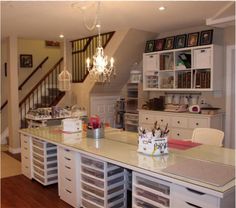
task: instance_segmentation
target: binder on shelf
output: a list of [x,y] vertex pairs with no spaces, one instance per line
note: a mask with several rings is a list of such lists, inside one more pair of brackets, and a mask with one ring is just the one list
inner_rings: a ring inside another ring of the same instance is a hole
[[183,53],[179,54],[178,56],[185,66],[187,68],[191,68],[191,54]]

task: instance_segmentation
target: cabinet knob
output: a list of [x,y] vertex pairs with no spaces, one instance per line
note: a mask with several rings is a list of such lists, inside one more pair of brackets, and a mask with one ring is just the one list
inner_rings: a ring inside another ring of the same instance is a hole
[[146,119],[147,120],[148,120],[147,116]]
[[196,123],[197,127],[199,124],[200,123]]
[[177,136],[180,136],[179,132],[178,134],[177,132]]
[[180,124],[180,121],[177,121],[178,124]]
[[153,55],[152,55],[150,56],[149,57],[149,58],[153,58]]
[[161,122],[163,122],[163,119],[161,119]]

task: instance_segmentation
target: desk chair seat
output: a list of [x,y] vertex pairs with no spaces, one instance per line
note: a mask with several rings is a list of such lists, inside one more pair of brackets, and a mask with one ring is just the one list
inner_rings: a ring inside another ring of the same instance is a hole
[[217,129],[209,128],[195,128],[193,132],[192,138],[192,142],[194,142],[203,144],[219,146],[221,147],[222,146],[222,142],[224,137],[224,132]]

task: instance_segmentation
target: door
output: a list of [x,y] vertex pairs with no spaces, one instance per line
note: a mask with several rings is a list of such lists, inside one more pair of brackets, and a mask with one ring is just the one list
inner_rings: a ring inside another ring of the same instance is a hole
[[112,127],[115,127],[115,115],[116,111],[115,110],[116,102],[119,98],[119,96],[92,96],[90,102],[91,100],[91,105],[90,103],[91,109],[91,116],[93,115],[97,115],[101,118],[102,122],[107,123]]

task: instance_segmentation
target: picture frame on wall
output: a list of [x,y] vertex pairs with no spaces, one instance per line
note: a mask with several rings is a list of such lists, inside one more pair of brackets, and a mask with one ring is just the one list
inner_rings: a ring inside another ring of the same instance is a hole
[[173,36],[174,37],[169,37],[165,39],[164,51],[165,50],[169,50],[174,48],[174,41],[175,37]]
[[182,48],[186,47],[186,43],[187,35],[185,34],[181,34],[183,35],[177,35],[175,38],[175,47],[176,49],[181,48]]
[[163,39],[159,39],[155,40],[155,51],[159,51],[163,50],[165,41],[164,37]]
[[21,54],[20,57],[20,67],[23,68],[32,68],[33,66],[33,58],[31,54]]
[[205,45],[212,44],[213,36],[213,30],[208,30],[204,31],[201,31],[200,40],[200,45]]
[[154,50],[155,44],[155,40],[149,40],[146,42],[145,53],[153,52]]
[[193,33],[189,33],[188,35],[187,42],[187,46],[190,47],[197,46],[198,44],[199,36],[199,32],[195,32]]

